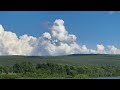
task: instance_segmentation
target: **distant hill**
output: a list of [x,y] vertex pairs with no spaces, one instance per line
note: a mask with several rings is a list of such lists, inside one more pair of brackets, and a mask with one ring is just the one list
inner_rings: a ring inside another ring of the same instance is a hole
[[34,64],[39,63],[43,63],[50,62],[60,64],[70,64],[81,65],[85,64],[100,65],[108,64],[113,65],[120,66],[120,55],[116,55],[100,54],[70,54],[72,55],[58,56],[0,56],[0,65],[14,65],[12,64],[18,63],[24,61],[29,61],[33,63]]
[[97,55],[110,55],[108,54],[71,54],[67,56],[83,56],[83,55],[85,56],[88,55],[86,56],[90,55],[88,56]]

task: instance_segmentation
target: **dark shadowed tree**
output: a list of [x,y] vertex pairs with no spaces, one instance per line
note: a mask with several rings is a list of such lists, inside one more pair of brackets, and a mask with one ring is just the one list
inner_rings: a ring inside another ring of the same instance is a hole
[[17,63],[13,65],[13,71],[16,73],[20,73],[33,72],[34,71],[34,67],[32,63],[30,62],[23,62],[21,63]]

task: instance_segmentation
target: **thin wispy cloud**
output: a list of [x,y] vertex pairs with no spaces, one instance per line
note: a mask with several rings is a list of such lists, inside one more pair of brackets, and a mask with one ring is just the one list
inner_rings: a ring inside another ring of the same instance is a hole
[[120,14],[120,11],[109,11],[107,12],[111,15],[118,13],[116,14]]
[[109,14],[112,15],[116,12],[114,11],[109,11]]
[[40,24],[45,28],[48,29],[52,26],[52,23],[48,21],[45,21]]

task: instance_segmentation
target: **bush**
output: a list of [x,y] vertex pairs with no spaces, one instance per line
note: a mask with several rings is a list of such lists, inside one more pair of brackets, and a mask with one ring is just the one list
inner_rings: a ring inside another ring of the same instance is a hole
[[20,76],[16,74],[0,74],[0,79],[16,79],[20,78]]
[[77,74],[77,76],[76,74],[74,78],[77,79],[88,79],[90,77],[88,75],[84,74]]
[[11,68],[8,66],[3,66],[3,73],[6,73],[7,74],[11,72]]

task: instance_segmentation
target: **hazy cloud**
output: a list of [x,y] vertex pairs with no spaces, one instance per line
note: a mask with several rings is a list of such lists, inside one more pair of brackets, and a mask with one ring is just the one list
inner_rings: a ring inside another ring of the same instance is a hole
[[111,15],[115,13],[115,11],[109,11],[110,16]]
[[112,15],[117,13],[118,15],[120,12],[120,11],[108,11],[109,14]]

